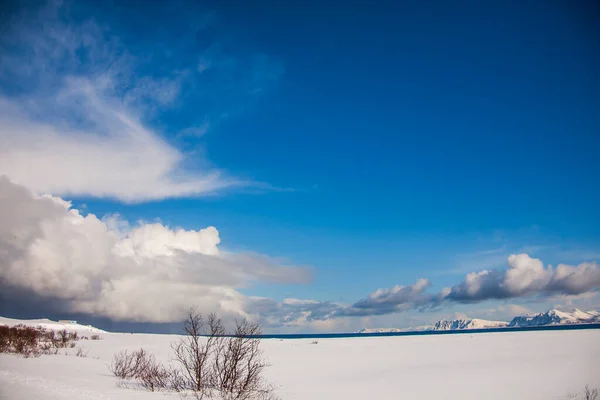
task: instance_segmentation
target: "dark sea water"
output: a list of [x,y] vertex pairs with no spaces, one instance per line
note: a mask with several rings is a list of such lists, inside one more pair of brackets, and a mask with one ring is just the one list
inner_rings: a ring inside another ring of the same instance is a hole
[[555,325],[531,327],[499,328],[491,329],[475,329],[463,330],[441,331],[414,331],[406,332],[372,333],[335,333],[313,334],[269,334],[259,335],[263,339],[314,339],[337,338],[374,337],[405,336],[443,335],[454,334],[471,334],[503,332],[543,331],[551,331],[595,329],[600,329],[600,323],[592,324]]

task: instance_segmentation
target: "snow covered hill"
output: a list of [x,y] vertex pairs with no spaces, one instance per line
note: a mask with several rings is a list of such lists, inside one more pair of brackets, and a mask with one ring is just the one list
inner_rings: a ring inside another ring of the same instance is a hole
[[506,327],[509,323],[502,321],[492,321],[480,319],[456,319],[454,320],[442,320],[437,322],[431,330],[436,331],[456,330],[477,329],[485,329]]
[[600,312],[596,311],[582,311],[578,309],[575,309],[570,312],[565,312],[554,309],[544,313],[520,316],[515,317],[508,325],[510,327],[524,327],[550,325],[573,324],[592,323],[600,323]]
[[106,333],[106,331],[96,328],[90,325],[83,325],[75,323],[66,323],[54,321],[47,319],[32,319],[28,320],[14,319],[4,317],[0,317],[0,325],[12,326],[19,325],[24,325],[34,327],[41,327],[50,330],[61,330],[76,331],[79,333],[87,332],[92,333]]

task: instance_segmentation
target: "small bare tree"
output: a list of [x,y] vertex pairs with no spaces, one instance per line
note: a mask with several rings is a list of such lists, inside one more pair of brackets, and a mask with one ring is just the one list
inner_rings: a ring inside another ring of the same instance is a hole
[[259,325],[244,320],[236,323],[236,329],[233,337],[229,337],[223,343],[215,349],[213,364],[213,387],[220,391],[222,397],[227,400],[244,400],[256,398],[265,393],[271,392],[271,388],[266,385],[262,378],[262,372],[268,365],[262,358],[262,354],[259,347],[260,341],[259,336],[261,332]]
[[194,309],[190,309],[184,328],[186,336],[173,346],[176,361],[181,365],[183,373],[183,387],[193,392],[197,399],[218,395],[225,400],[245,400],[263,398],[272,398],[272,388],[264,382],[262,375],[263,371],[268,365],[262,358],[262,354],[259,347],[261,331],[259,325],[245,320],[236,323],[235,331],[231,334],[226,331],[221,319],[214,314],[209,314],[206,320]]
[[210,361],[217,348],[219,348],[225,335],[225,329],[220,319],[214,314],[209,314],[207,321],[200,315],[194,307],[188,311],[188,316],[184,324],[184,330],[185,336],[178,342],[172,345],[175,360],[181,365],[183,373],[184,387],[189,390],[193,391],[196,397],[200,399],[207,395],[210,395],[212,379],[211,378],[211,368]]

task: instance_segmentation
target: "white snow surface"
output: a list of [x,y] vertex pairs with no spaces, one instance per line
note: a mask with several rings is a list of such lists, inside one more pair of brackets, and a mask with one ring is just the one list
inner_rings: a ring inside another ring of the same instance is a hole
[[90,325],[83,325],[75,323],[62,323],[48,319],[33,319],[25,320],[0,317],[0,325],[12,326],[19,325],[24,325],[34,327],[41,327],[50,330],[62,330],[75,331],[79,333],[89,332],[90,333],[106,333],[106,331],[96,328]]
[[[275,385],[281,400],[307,400],[426,399],[566,399],[569,394],[581,393],[585,386],[600,388],[600,329],[584,330],[501,332],[470,334],[319,339],[317,344],[310,344],[311,339],[264,339],[260,345],[271,365],[266,371],[266,378]],[[22,400],[71,399],[121,400],[179,399],[177,394],[144,391],[117,387],[115,378],[109,373],[107,366],[115,352],[142,347],[154,353],[160,360],[168,362],[171,355],[170,344],[179,337],[172,335],[104,333],[98,341],[86,340],[77,343],[89,353],[86,358],[74,356],[76,349],[65,350],[69,355],[49,355],[27,359],[7,354],[0,354],[0,399]]]

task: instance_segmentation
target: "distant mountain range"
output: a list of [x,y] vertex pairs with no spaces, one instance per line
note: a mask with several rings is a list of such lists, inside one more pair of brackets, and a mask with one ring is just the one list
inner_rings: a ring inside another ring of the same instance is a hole
[[508,327],[521,327],[536,326],[551,325],[574,324],[596,323],[600,323],[600,312],[596,311],[582,311],[578,309],[575,309],[570,312],[564,312],[557,310],[553,310],[543,313],[514,317],[508,325]]
[[600,311],[582,311],[576,308],[570,312],[565,312],[554,309],[543,313],[522,315],[514,317],[510,322],[500,321],[492,321],[480,319],[464,319],[444,320],[438,321],[434,326],[422,326],[411,328],[376,328],[362,329],[357,333],[379,333],[400,332],[423,331],[443,331],[458,330],[481,329],[490,329],[512,327],[528,327],[554,325],[583,324],[596,323],[600,323]]

